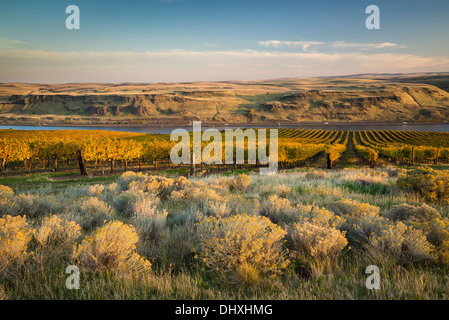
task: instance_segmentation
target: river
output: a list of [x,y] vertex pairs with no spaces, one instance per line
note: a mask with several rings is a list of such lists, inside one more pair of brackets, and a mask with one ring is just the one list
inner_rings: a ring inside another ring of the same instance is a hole
[[[449,132],[449,123],[428,124],[329,124],[320,123],[316,124],[281,125],[277,126],[269,125],[264,126],[260,125],[255,125],[231,126],[213,127],[220,130],[228,128],[230,129],[237,128],[293,128],[337,130],[400,130],[423,131],[445,132]],[[156,127],[134,126],[124,126],[120,127],[108,126],[27,126],[14,126],[0,125],[0,129],[29,130],[105,130],[114,131],[135,132],[144,133],[167,134],[180,127]],[[193,127],[183,127],[191,132],[192,128]],[[203,131],[209,127],[202,127]]]

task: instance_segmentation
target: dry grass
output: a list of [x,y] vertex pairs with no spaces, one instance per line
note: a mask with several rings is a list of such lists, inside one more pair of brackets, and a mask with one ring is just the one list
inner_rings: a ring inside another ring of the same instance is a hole
[[[189,179],[183,177],[171,178],[128,173],[119,178],[117,184],[74,187],[64,190],[42,190],[25,194],[14,194],[9,188],[2,188],[4,208],[15,214],[0,217],[0,298],[79,299],[147,299],[151,298],[262,299],[371,299],[449,298],[445,268],[449,263],[449,205],[442,203],[425,204],[422,197],[393,188],[388,194],[365,187],[358,182],[363,175],[374,184],[393,186],[399,177],[395,174],[386,174],[387,170],[359,170],[325,171],[323,175],[317,169],[288,171],[270,177],[258,176],[213,177]],[[64,269],[69,264],[79,265],[89,286],[76,293],[57,286],[65,280]],[[382,290],[375,295],[364,287],[365,276],[359,271],[376,262],[382,271]]]

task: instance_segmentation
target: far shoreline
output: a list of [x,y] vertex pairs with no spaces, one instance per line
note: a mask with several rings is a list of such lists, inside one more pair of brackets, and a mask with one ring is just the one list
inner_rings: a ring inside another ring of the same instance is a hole
[[[396,126],[401,125],[405,126],[410,125],[416,126],[417,125],[440,125],[449,124],[449,121],[429,122],[392,121],[307,121],[302,122],[280,121],[252,122],[214,122],[198,120],[192,120],[195,121],[201,121],[201,127],[239,127],[241,126],[248,127],[252,126],[257,127],[276,127],[280,126],[284,127],[307,126],[364,126]],[[123,128],[130,127],[153,128],[192,127],[192,121],[186,122],[173,121],[173,123],[170,123],[164,120],[164,123],[156,122],[152,122],[144,123],[140,122],[134,123],[130,122],[126,123],[107,123],[99,122],[79,123],[81,122],[71,123],[52,122],[37,124],[36,122],[28,121],[14,121],[12,122],[5,121],[0,122],[0,126],[12,126],[47,127],[112,127]]]

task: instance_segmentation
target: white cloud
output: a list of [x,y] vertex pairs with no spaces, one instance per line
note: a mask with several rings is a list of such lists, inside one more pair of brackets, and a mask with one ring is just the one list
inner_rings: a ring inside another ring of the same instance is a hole
[[27,42],[11,39],[3,37],[0,37],[0,50],[11,49],[19,47],[20,45],[24,45],[28,43]]
[[389,42],[377,43],[354,43],[343,41],[336,41],[332,43],[329,43],[317,41],[291,41],[271,40],[266,41],[257,41],[260,46],[276,48],[287,47],[285,48],[300,47],[305,51],[309,48],[313,46],[321,46],[321,48],[326,50],[337,49],[350,49],[363,50],[376,49],[399,48],[406,48],[406,46],[393,43]]
[[396,48],[406,48],[406,46],[401,45],[394,43],[387,42],[381,43],[350,43],[343,41],[335,41],[332,45],[333,48],[358,48],[363,50],[372,49]]
[[393,73],[449,71],[449,57],[426,57],[412,54],[394,53],[370,53],[366,51],[333,53],[256,50],[202,51],[175,50],[140,52],[115,52],[111,51],[93,52],[65,52],[38,50],[14,50],[0,50],[0,81],[10,82],[14,81],[35,82],[122,82],[127,81],[152,82],[218,80],[239,80],[269,78],[327,76],[363,73]]
[[272,47],[276,48],[283,47],[298,47],[298,46],[303,48],[303,50],[307,50],[310,46],[316,46],[325,44],[324,42],[312,41],[287,41],[273,40],[269,40],[267,41],[259,41],[258,44],[265,47]]

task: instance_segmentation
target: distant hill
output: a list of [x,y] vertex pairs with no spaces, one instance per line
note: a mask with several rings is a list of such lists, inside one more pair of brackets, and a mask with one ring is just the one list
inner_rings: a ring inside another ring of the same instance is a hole
[[250,81],[162,83],[154,84],[137,83],[105,84],[86,83],[78,84],[36,84],[8,83],[0,84],[0,121],[7,123],[21,122],[30,123],[45,121],[49,123],[107,123],[119,120],[123,123],[153,123],[165,124],[172,122],[186,122],[197,120],[221,123],[250,122],[270,122],[277,121],[290,122],[313,121],[425,121],[437,122],[449,120],[449,80],[449,74],[375,75],[377,74],[336,77]]

